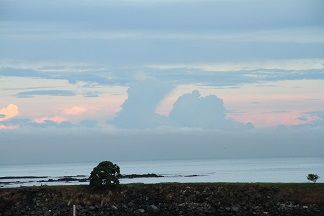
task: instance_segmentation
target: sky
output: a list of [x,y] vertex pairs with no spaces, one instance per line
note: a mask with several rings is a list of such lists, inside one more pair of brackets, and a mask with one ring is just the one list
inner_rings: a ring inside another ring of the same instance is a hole
[[322,0],[122,0],[57,0],[53,1],[33,0],[0,0],[0,164],[76,162],[90,162],[108,159],[121,161],[128,160],[195,159],[304,156],[324,156],[324,16],[324,4]]

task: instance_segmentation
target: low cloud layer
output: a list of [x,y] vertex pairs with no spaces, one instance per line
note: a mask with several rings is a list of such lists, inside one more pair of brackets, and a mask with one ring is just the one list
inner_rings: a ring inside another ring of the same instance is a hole
[[37,118],[33,120],[36,123],[41,124],[51,122],[55,123],[60,124],[66,121],[65,120],[63,117],[59,116],[54,116],[52,117],[43,117]]
[[45,116],[41,117],[38,117],[34,119],[24,118],[14,118],[9,120],[5,122],[3,122],[4,129],[17,129],[17,131],[22,130],[30,130],[31,132],[40,128],[50,128],[54,129],[65,128],[76,128],[80,127],[79,125],[68,122],[64,117],[60,116]]
[[[167,82],[175,82],[179,84],[197,83],[220,86],[237,86],[249,83],[267,82],[285,80],[324,80],[324,65],[323,67],[324,58],[304,58],[299,59],[258,61],[242,61],[238,63],[235,61],[216,62],[210,61],[204,64],[168,64],[127,66],[122,68],[117,67],[112,70],[110,65],[106,65],[100,70],[95,66],[89,65],[86,70],[81,70],[76,66],[71,63],[59,64],[54,68],[51,64],[44,62],[38,62],[28,64],[24,62],[12,62],[0,61],[0,76],[7,77],[38,78],[53,80],[65,80],[72,84],[83,82],[90,84],[109,85],[127,85],[133,82],[133,76],[139,70],[143,70],[148,75]],[[50,89],[46,90],[28,90],[15,94],[19,97],[31,97],[39,95],[66,96],[72,96],[76,93],[63,89]],[[93,91],[83,93],[84,97],[97,97],[99,92]],[[23,67],[18,65],[23,63]]]
[[77,95],[72,91],[68,90],[33,90],[31,91],[27,91],[19,92],[16,96],[19,98],[31,98],[35,96],[73,96]]
[[95,162],[109,159],[114,161],[135,160],[169,160],[190,159],[241,158],[290,157],[312,156],[323,157],[324,147],[322,142],[324,138],[323,130],[297,129],[299,130],[285,129],[245,131],[207,131],[187,129],[165,130],[140,130],[136,132],[127,130],[106,131],[95,129],[63,129],[61,130],[49,128],[41,128],[32,131],[24,130],[4,130],[0,131],[0,164],[45,163],[80,162]]
[[314,112],[306,113],[300,116],[300,119],[304,121],[310,120],[312,121],[308,124],[303,124],[295,126],[295,128],[306,128],[321,129],[319,130],[324,129],[324,111],[320,111],[318,112]]

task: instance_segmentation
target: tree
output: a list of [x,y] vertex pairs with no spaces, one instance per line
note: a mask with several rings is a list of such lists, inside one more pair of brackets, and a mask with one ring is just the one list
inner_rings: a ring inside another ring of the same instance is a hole
[[90,180],[90,186],[97,187],[97,188],[104,187],[108,187],[114,185],[118,185],[119,183],[118,177],[120,176],[120,170],[119,166],[109,161],[103,161],[98,164],[92,171],[89,178]]
[[312,182],[315,183],[316,183],[316,182],[320,177],[316,174],[308,174],[307,179]]

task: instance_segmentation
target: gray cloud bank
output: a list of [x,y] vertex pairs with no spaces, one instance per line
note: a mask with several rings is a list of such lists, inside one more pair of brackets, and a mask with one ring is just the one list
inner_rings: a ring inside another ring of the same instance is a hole
[[48,2],[39,0],[32,0],[27,2],[14,0],[3,0],[1,4],[3,9],[2,19],[6,21],[29,21],[44,23],[50,22],[54,20],[58,23],[63,23],[72,27],[73,25],[80,26],[80,25],[92,30],[100,28],[117,29],[151,29],[186,30],[225,29],[251,29],[274,28],[281,28],[293,26],[321,25],[323,21],[322,7],[324,3],[320,0],[285,0],[287,1],[274,0],[270,2],[266,0],[250,0],[242,2],[238,0],[224,1],[199,0],[177,1],[152,1],[148,0],[130,1],[104,1],[72,0],[67,2],[62,0]]
[[2,0],[0,4],[0,20],[1,59],[23,59],[28,61],[51,60],[62,60],[108,64],[122,66],[128,65],[140,65],[162,63],[183,63],[263,59],[315,58],[324,57],[323,30],[323,0],[289,0],[281,1],[277,0],[219,1],[151,1],[147,0],[135,1],[90,1],[86,0],[56,1],[48,1],[32,0],[28,1]]
[[[324,67],[319,69],[298,70],[284,69],[266,69],[261,67],[258,69],[243,69],[236,71],[207,71],[202,69],[181,67],[176,69],[166,69],[143,67],[138,66],[120,69],[121,68],[106,69],[102,71],[98,71],[96,68],[89,66],[89,72],[75,72],[72,67],[69,71],[62,71],[59,67],[51,73],[38,69],[32,68],[32,66],[24,68],[15,68],[13,64],[8,67],[1,67],[0,63],[0,76],[7,77],[18,77],[37,78],[57,80],[58,79],[67,80],[69,83],[74,84],[78,82],[85,82],[91,84],[97,84],[105,86],[116,85],[128,85],[134,82],[134,75],[138,70],[143,71],[149,76],[154,77],[159,80],[176,84],[200,83],[201,84],[217,86],[238,86],[243,84],[265,82],[288,80],[301,80],[305,79],[310,80],[324,80]],[[44,65],[45,69],[48,66]]]
[[56,90],[52,89],[54,90],[35,90],[19,92],[16,96],[19,98],[31,98],[35,96],[73,96],[77,95],[72,91],[68,90]]
[[55,130],[41,129],[32,131],[25,130],[13,131],[0,131],[0,164],[42,163],[73,162],[92,162],[104,160],[112,160],[116,161],[131,160],[200,159],[227,158],[277,157],[281,157],[314,156],[323,157],[324,147],[322,142],[324,138],[323,130],[297,130],[285,129],[248,131],[248,132],[233,131],[229,132],[192,130],[174,130],[170,131],[152,130],[130,131],[126,130],[114,131],[109,132],[95,129],[83,130]]

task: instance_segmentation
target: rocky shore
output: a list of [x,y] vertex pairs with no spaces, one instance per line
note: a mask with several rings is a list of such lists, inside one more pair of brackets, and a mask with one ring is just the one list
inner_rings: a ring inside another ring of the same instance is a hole
[[240,184],[220,183],[188,184],[170,183],[168,184],[135,184],[121,185],[110,189],[100,190],[95,190],[87,186],[48,186],[36,187],[4,188],[0,189],[0,216],[4,216],[17,215],[21,216],[25,215],[36,216],[40,215],[49,216],[57,216],[72,215],[72,206],[76,204],[77,216],[100,215],[203,215],[238,215],[242,216],[259,215],[281,215],[300,216],[298,215],[317,216],[324,215],[324,184]]
[[[73,183],[75,184],[89,182],[89,176],[83,175],[76,175],[74,176],[65,176],[53,178],[54,177],[44,176],[16,176],[0,177],[0,188],[3,187],[12,186],[16,187],[20,185],[23,186],[23,184],[27,184],[35,186],[39,185],[39,186],[43,184],[46,185],[49,183],[57,182],[63,185],[65,183]],[[165,177],[165,176],[153,173],[149,173],[145,174],[123,174],[119,176],[119,179],[128,179],[149,178],[158,178]],[[184,176],[180,176],[183,177],[195,177],[200,175],[186,175]]]

